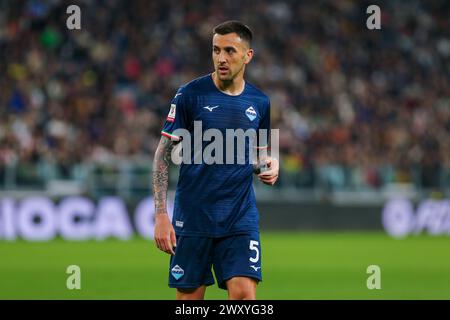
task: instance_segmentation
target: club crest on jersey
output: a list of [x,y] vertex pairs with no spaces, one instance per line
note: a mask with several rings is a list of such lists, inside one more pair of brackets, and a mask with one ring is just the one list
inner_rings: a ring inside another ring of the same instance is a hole
[[255,110],[251,105],[250,107],[246,109],[245,113],[247,117],[248,117],[250,121],[252,121],[256,118],[257,114]]
[[178,265],[176,265],[171,269],[171,273],[173,277],[177,280],[179,280],[184,274],[184,270]]
[[176,121],[175,120],[176,110],[176,104],[171,104],[171,107],[169,113],[167,117],[167,121],[172,122]]

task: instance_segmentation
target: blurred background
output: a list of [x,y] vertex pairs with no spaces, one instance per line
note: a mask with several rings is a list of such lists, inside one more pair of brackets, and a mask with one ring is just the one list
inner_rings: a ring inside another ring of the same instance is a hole
[[[400,283],[383,297],[450,298],[450,258],[444,254],[450,243],[450,141],[450,1],[279,1],[247,0],[222,2],[205,0],[120,1],[1,0],[0,5],[0,200],[0,238],[19,241],[0,242],[0,252],[9,259],[0,261],[0,275],[4,275],[0,288],[0,297],[36,297],[25,294],[39,289],[30,282],[23,295],[13,290],[17,282],[6,274],[17,275],[17,265],[30,258],[26,240],[49,240],[65,249],[63,226],[55,222],[50,233],[47,221],[62,214],[56,205],[68,197],[82,197],[92,206],[106,198],[122,201],[132,221],[136,206],[151,195],[151,164],[170,101],[179,86],[212,71],[211,52],[212,27],[228,19],[241,20],[253,29],[255,57],[247,69],[246,79],[267,93],[271,100],[272,128],[280,128],[281,177],[274,189],[254,182],[261,213],[261,229],[267,233],[268,266],[268,288],[261,294],[266,298],[352,298],[352,292],[365,292],[355,297],[372,297],[365,287],[365,268],[371,259],[360,251],[365,247],[387,265],[398,259],[391,277]],[[273,255],[285,241],[298,241],[298,248],[317,248],[299,255],[298,269],[312,262],[298,281],[282,281],[283,267]],[[367,7],[377,3],[381,9],[381,30],[366,29]],[[66,9],[73,3],[81,8],[81,30],[68,30]],[[51,214],[41,214],[28,199],[50,199]],[[340,278],[328,273],[347,256],[358,265],[336,267],[348,271]],[[152,249],[153,256],[144,256],[163,272],[168,258]],[[83,298],[122,297],[117,290],[109,295],[100,284],[97,293]],[[134,221],[129,227],[151,240],[151,230]],[[57,256],[66,261],[61,254],[32,247],[52,261]],[[48,297],[66,297],[67,292],[49,286]],[[171,198],[177,181],[177,166],[171,170]],[[298,292],[287,283],[304,283],[297,288],[308,288],[309,280],[312,290]],[[355,279],[355,286],[340,292],[338,284],[348,283]],[[87,260],[82,243],[76,243],[79,258]],[[310,271],[318,268],[324,272],[312,280]],[[332,257],[335,248],[333,260],[323,261],[308,254]],[[128,239],[129,233],[124,230],[110,233]],[[400,274],[408,265],[413,267],[403,280]],[[164,291],[163,274],[155,281]],[[147,242],[141,239],[142,252],[149,251]],[[331,284],[323,292],[317,282]],[[380,247],[393,249],[386,257]],[[401,243],[387,235],[406,238]],[[48,275],[48,269],[42,266],[40,275]],[[75,212],[73,222],[83,221]],[[142,291],[135,297],[148,298]],[[27,232],[35,227],[37,236]],[[105,263],[102,275],[111,264]],[[85,239],[96,238],[88,232]]]

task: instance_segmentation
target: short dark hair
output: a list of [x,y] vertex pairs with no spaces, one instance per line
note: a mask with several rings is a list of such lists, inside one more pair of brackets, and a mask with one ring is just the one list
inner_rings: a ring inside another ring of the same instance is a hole
[[253,34],[250,28],[246,25],[239,21],[233,20],[229,20],[231,21],[226,21],[216,26],[213,30],[213,34],[217,34],[224,35],[231,33],[235,33],[242,39],[248,42],[249,45],[251,45],[252,37],[253,39]]

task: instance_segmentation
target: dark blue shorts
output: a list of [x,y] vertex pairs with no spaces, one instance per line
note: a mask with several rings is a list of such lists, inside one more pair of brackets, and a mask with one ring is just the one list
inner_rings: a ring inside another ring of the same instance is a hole
[[208,286],[214,284],[214,280],[212,269],[213,267],[218,285],[221,289],[226,289],[226,281],[236,276],[243,276],[253,278],[258,281],[262,281],[261,266],[261,250],[259,237],[259,233],[257,231],[246,234],[239,234],[218,238],[191,236],[177,236],[177,246],[175,251],[175,255],[170,257],[169,280],[169,287],[176,288],[196,288],[204,285]]

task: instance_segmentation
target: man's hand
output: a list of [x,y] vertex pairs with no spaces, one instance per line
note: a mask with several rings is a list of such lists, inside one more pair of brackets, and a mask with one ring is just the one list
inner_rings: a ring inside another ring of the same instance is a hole
[[176,238],[174,229],[171,223],[167,214],[157,214],[155,220],[155,228],[154,232],[156,245],[159,249],[169,254],[173,255],[175,254],[174,250],[176,246]]
[[279,163],[277,159],[269,157],[266,161],[268,168],[270,169],[262,173],[258,174],[258,179],[264,183],[268,185],[274,185],[278,178],[279,170]]

